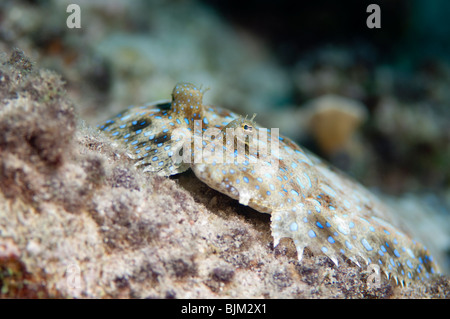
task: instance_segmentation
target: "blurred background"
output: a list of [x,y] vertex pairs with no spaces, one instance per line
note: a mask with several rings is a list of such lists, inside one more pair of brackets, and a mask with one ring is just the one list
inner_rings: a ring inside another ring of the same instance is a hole
[[[302,3],[291,1],[249,0],[245,1],[155,0],[150,1],[104,0],[27,0],[2,0],[0,4],[0,51],[9,53],[17,46],[35,61],[38,68],[48,68],[61,74],[66,83],[67,93],[74,101],[80,118],[91,125],[95,125],[127,107],[169,97],[176,82],[187,81],[209,88],[204,102],[231,109],[242,114],[258,114],[256,121],[263,126],[280,128],[280,132],[317,153],[376,192],[380,192],[400,212],[411,230],[438,252],[438,259],[449,272],[450,249],[450,2],[445,0],[345,1],[319,0]],[[379,4],[381,11],[381,29],[369,29],[365,23],[369,15],[366,10],[370,3]],[[66,24],[68,4],[78,4],[81,10],[81,29],[69,29]]]

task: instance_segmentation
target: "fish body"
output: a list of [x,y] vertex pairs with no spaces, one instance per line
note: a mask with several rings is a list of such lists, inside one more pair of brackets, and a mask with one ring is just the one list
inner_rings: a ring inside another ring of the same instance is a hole
[[191,84],[181,83],[174,88],[171,101],[162,101],[143,106],[131,107],[99,127],[125,149],[128,155],[136,161],[136,165],[156,174],[166,176],[181,173],[191,168],[199,179],[211,187],[262,213],[271,213],[271,231],[276,247],[283,237],[292,238],[297,250],[298,260],[302,259],[304,248],[308,247],[313,253],[327,255],[337,266],[342,259],[349,259],[359,266],[358,256],[368,265],[376,265],[388,277],[403,285],[414,280],[423,280],[439,272],[439,268],[426,248],[391,223],[394,211],[361,185],[288,138],[278,134],[278,130],[261,128],[251,119],[244,118],[233,112],[218,107],[202,105],[203,90]]

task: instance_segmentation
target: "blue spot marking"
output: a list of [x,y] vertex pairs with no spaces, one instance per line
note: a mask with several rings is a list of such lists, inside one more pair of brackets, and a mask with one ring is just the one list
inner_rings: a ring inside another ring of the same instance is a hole
[[312,201],[314,202],[319,206],[322,204],[317,200],[313,199]]
[[361,217],[360,217],[359,218],[369,224],[371,223],[366,219]]
[[319,228],[323,229],[324,228],[322,224],[320,222],[316,222],[316,224]]
[[397,249],[394,250],[394,254],[396,257],[400,257],[400,255],[398,251],[397,250]]
[[304,172],[304,174],[303,172],[304,176],[308,179],[309,184],[309,188],[313,187],[312,186],[311,180],[309,176],[309,175]]
[[299,194],[296,190],[292,189],[291,192],[293,194],[297,196],[299,196]]
[[308,233],[309,237],[312,238],[316,237],[316,235],[314,231],[313,230],[309,230]]
[[346,235],[349,233],[340,225],[338,225],[338,229],[342,234]]
[[112,136],[116,136],[120,133],[117,131],[116,132],[112,134]]
[[244,176],[243,179],[245,183],[249,183],[249,181],[248,177]]
[[396,266],[394,261],[393,258],[390,258],[390,261],[393,267],[395,267]]
[[132,142],[131,145],[134,145],[138,143],[138,140],[136,140]]
[[351,208],[349,207],[351,206],[349,201],[348,200],[344,200],[344,202],[343,202],[345,207],[347,208]]
[[296,222],[293,222],[290,226],[290,230],[292,231],[296,231],[298,230],[298,226]]
[[373,249],[364,237],[361,241],[362,244],[367,251],[369,251],[373,250]]
[[296,179],[298,183],[301,187],[301,188],[305,188],[305,187],[301,182],[299,178],[300,177],[296,177]]
[[156,156],[155,155],[152,159],[152,161],[154,161],[158,160],[158,157]]
[[325,253],[329,250],[327,248],[323,246],[321,249],[323,253]]
[[163,166],[164,162],[162,161],[161,160],[158,164],[159,166]]
[[349,250],[352,249],[352,245],[347,241],[345,241],[345,244],[346,246]]
[[354,228],[355,226],[356,225],[352,222],[350,222],[349,225],[350,228]]
[[333,237],[329,236],[328,238],[328,242],[332,244],[336,243],[335,242],[335,241]]
[[407,264],[409,268],[413,269],[413,266],[410,260],[409,259],[406,261],[406,265]]
[[129,133],[125,135],[124,138],[125,139],[129,137],[131,135]]
[[270,193],[272,192],[268,191],[265,193],[270,196],[272,194]]
[[184,120],[186,123],[187,124],[189,125],[189,121],[186,117]]

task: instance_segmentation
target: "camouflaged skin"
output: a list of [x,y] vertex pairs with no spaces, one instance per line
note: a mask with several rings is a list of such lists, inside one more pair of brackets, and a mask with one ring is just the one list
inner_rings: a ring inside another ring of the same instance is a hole
[[305,246],[314,253],[325,254],[338,266],[341,259],[349,259],[359,266],[358,255],[368,264],[376,265],[388,277],[403,285],[414,280],[423,280],[440,271],[426,248],[392,225],[389,221],[394,212],[362,186],[289,139],[278,134],[278,130],[261,128],[251,119],[244,118],[228,110],[202,104],[203,90],[191,84],[181,83],[174,88],[171,101],[161,101],[142,106],[131,107],[98,127],[123,148],[143,171],[165,176],[181,173],[191,168],[199,179],[211,187],[263,213],[271,213],[271,229],[275,247],[284,236],[293,240],[301,261]]

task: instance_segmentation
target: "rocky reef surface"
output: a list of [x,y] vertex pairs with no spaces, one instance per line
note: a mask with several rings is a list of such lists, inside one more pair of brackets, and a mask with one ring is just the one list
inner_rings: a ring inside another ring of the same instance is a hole
[[[2,297],[158,297],[163,298],[218,297],[321,298],[448,298],[448,277],[404,288],[385,282],[377,288],[367,286],[368,270],[345,264],[336,269],[328,259],[307,254],[300,265],[295,260],[295,251],[288,241],[273,249],[267,216],[256,212],[201,184],[190,172],[166,180],[136,171],[125,155],[97,131],[94,126],[128,106],[142,104],[165,98],[177,82],[188,81],[210,88],[204,101],[244,114],[258,113],[257,121],[264,126],[280,128],[282,134],[307,147],[357,179],[396,208],[407,229],[430,248],[447,276],[450,272],[450,98],[450,68],[447,59],[424,55],[430,43],[437,49],[449,38],[442,27],[447,19],[442,13],[438,24],[432,14],[441,11],[437,3],[421,9],[417,1],[411,16],[408,0],[382,6],[385,22],[381,31],[373,33],[386,43],[397,44],[398,57],[368,41],[332,43],[337,32],[356,31],[353,24],[360,9],[329,3],[329,22],[316,20],[328,11],[322,6],[303,4],[304,10],[292,11],[284,0],[275,8],[270,1],[261,1],[259,11],[239,3],[241,11],[230,10],[234,1],[206,3],[198,0],[178,1],[95,1],[43,1],[7,0],[0,2],[0,82],[0,293]],[[80,3],[82,28],[75,30],[66,26],[68,4]],[[408,47],[402,39],[410,39]]]
[[137,171],[120,149],[115,149],[101,133],[78,118],[73,104],[67,97],[63,82],[58,74],[38,68],[18,49],[1,60],[0,154],[0,297],[55,298],[341,298],[444,298],[449,296],[449,279],[444,275],[427,282],[401,287],[383,279],[376,286],[369,283],[370,270],[349,263],[336,267],[328,258],[307,253],[300,264],[296,260],[292,242],[283,242],[274,250],[269,228],[269,216],[254,211],[207,187],[190,172],[174,178],[156,177]]

